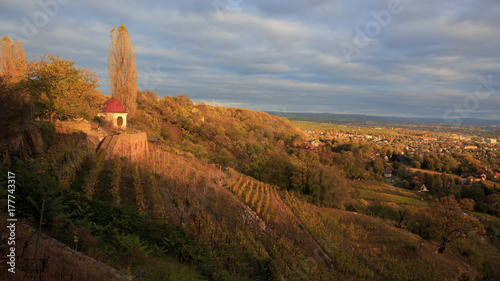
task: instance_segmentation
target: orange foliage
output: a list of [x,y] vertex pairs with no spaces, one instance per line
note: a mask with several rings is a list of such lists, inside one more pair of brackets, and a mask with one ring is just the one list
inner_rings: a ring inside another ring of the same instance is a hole
[[12,42],[10,38],[6,36],[0,39],[0,75],[8,77],[7,81],[13,82],[17,82],[25,75],[26,71],[27,63],[25,54],[24,49],[20,41]]
[[49,116],[52,123],[54,117],[63,118],[73,118],[80,117],[89,118],[93,117],[104,99],[103,95],[96,89],[99,85],[95,73],[88,69],[75,67],[73,62],[48,53],[43,57],[39,57],[36,61],[28,63],[28,76],[24,82],[32,95],[33,101],[37,108],[37,113],[42,116]]

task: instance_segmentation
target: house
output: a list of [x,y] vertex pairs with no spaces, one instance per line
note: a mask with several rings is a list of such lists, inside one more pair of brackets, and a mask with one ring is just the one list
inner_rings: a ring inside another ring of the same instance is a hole
[[314,139],[310,141],[309,141],[312,147],[316,148],[319,147],[320,143],[318,140]]
[[475,178],[474,179],[475,182],[484,182],[486,180],[487,176],[483,173],[484,174],[476,174]]
[[346,208],[346,211],[357,213],[358,213],[357,209],[351,204]]
[[391,178],[392,176],[392,170],[388,167],[387,166],[384,172],[383,175],[385,178]]
[[465,181],[466,184],[470,184],[474,182],[474,177],[470,176],[468,176]]
[[422,183],[421,183],[417,185],[417,191],[420,192],[429,192],[428,188]]
[[102,122],[109,125],[105,128],[112,131],[121,130],[125,130],[127,123],[127,117],[128,113],[125,110],[120,102],[116,98],[112,97],[103,103],[102,107],[97,114]]
[[308,150],[314,150],[314,147],[309,143],[307,143],[304,148]]
[[413,176],[412,178],[412,182],[413,184],[417,184],[419,180],[418,176]]
[[319,147],[320,146],[320,142],[318,140],[314,139],[310,140],[308,140],[305,144],[304,148],[310,150],[314,150],[314,149]]
[[494,180],[496,181],[500,180],[500,173],[496,172],[495,171]]
[[497,143],[497,139],[486,138],[485,141],[486,143],[495,144]]
[[159,137],[153,136],[147,136],[147,139],[148,147],[150,151],[154,151],[157,150],[158,146],[157,144],[158,144]]

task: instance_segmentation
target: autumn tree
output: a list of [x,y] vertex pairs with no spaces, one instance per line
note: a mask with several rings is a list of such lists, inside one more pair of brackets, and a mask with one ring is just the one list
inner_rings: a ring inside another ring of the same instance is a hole
[[330,166],[319,165],[313,169],[312,182],[313,191],[312,195],[315,200],[314,201],[320,206],[332,207],[339,208],[344,205],[344,203],[348,201],[350,197],[350,190],[347,181],[337,169]]
[[137,72],[135,63],[134,48],[132,43],[130,40],[128,31],[124,25],[121,25],[117,28],[113,28],[110,34],[111,39],[110,52],[108,59],[109,78],[108,81],[111,95],[121,101],[125,108],[130,114],[134,114],[137,108]]
[[471,231],[478,231],[482,229],[482,227],[479,221],[469,215],[464,214],[459,204],[455,199],[453,195],[440,198],[434,205],[429,212],[427,216],[430,223],[429,230],[432,237],[442,244],[438,250],[439,253],[443,253],[448,245],[450,243],[458,239],[467,235]]
[[25,72],[26,68],[26,58],[24,49],[21,42],[17,41],[13,43],[9,37],[5,36],[0,41],[0,75],[5,76],[9,76],[9,79],[13,79],[16,83]]
[[152,101],[158,101],[160,99],[159,95],[155,92],[148,90],[146,90],[142,92],[143,96],[146,98],[147,98]]
[[0,129],[0,137],[16,133],[15,132],[14,128],[28,120],[30,116],[29,111],[29,104],[26,103],[24,89],[15,84],[7,82],[7,77],[0,75]]
[[303,193],[307,195],[311,195],[313,191],[313,184],[312,180],[313,180],[314,171],[315,167],[319,166],[320,164],[318,155],[314,153],[310,153],[299,151],[298,155],[299,161],[296,165],[295,171],[291,178],[293,187],[299,189]]
[[500,194],[496,193],[497,194],[491,194],[487,196],[486,200],[488,204],[489,208],[489,212],[497,216],[500,216]]
[[[294,172],[294,165],[284,150],[277,150],[270,150],[266,151],[265,155],[262,155],[263,161],[259,163],[262,168],[260,171],[260,180],[279,186],[283,188],[290,189],[291,187],[291,178]],[[254,169],[258,167],[254,167]]]
[[96,75],[88,69],[75,67],[73,62],[48,53],[44,57],[40,57],[35,61],[29,63],[28,75],[24,82],[29,91],[36,108],[37,114],[41,116],[49,116],[50,122],[54,123],[54,117],[63,118],[73,118],[77,117],[92,118],[105,97],[96,89],[99,85]]

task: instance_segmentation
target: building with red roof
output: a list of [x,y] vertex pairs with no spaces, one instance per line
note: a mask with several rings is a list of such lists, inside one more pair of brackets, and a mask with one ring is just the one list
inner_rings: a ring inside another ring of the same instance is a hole
[[108,129],[115,130],[125,130],[127,123],[127,116],[128,114],[119,100],[113,97],[104,102],[101,108],[97,114],[104,123],[110,124]]

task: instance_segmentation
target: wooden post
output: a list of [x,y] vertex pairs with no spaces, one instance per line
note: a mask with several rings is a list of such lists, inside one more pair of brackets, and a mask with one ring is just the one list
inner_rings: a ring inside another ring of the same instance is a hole
[[41,229],[42,225],[43,217],[44,210],[45,200],[42,201],[42,206],[40,218],[39,225],[38,236],[37,238],[36,247],[34,261],[33,273],[36,273],[36,268],[37,258],[39,246],[39,242],[41,233]]

